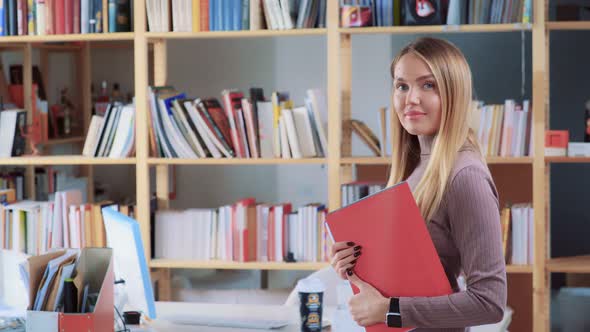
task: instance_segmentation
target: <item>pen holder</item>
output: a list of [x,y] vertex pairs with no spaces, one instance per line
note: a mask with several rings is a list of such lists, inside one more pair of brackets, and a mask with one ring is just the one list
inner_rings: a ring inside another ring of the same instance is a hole
[[[26,331],[75,332],[81,331],[96,332],[114,332],[114,276],[112,254],[112,248],[83,248],[81,252],[79,261],[76,268],[77,274],[76,278],[82,285],[89,284],[90,293],[99,293],[98,298],[93,311],[84,313],[70,313],[28,310],[26,314]],[[51,258],[43,260],[43,256],[36,256],[36,268],[31,268],[31,283],[42,278],[38,275],[44,273],[43,261],[45,261],[45,267]],[[82,303],[80,297],[82,292],[78,292],[78,303]],[[37,289],[38,281],[35,286],[31,286],[30,290]],[[33,307],[33,299],[29,303],[29,309]],[[34,265],[29,259],[30,266]],[[33,293],[31,299],[35,298]],[[79,289],[82,287],[76,285]]]

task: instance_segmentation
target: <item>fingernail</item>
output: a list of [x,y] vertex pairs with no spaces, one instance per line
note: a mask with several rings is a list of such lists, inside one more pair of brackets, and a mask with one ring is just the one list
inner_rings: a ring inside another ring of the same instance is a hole
[[352,261],[351,264],[355,264],[357,260],[358,259],[356,259]]
[[361,253],[359,250],[358,252],[354,253],[354,257],[358,257]]
[[353,242],[347,242],[347,245],[349,246],[353,246],[356,244]]
[[353,248],[355,249],[353,250],[357,251],[361,249],[361,246],[359,245]]
[[353,273],[354,272],[350,269],[349,270],[348,268],[347,273],[350,277]]

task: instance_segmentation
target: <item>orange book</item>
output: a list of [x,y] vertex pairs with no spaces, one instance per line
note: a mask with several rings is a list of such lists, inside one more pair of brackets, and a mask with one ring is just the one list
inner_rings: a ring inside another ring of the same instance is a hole
[[[451,294],[452,290],[424,221],[407,182],[402,182],[328,214],[326,223],[328,230],[335,242],[350,241],[362,246],[362,253],[357,262],[354,269],[357,276],[380,291],[383,296],[393,297],[441,296]],[[413,328],[388,328],[383,322],[366,328],[367,332],[409,331]],[[353,293],[356,294],[360,291],[352,284]]]

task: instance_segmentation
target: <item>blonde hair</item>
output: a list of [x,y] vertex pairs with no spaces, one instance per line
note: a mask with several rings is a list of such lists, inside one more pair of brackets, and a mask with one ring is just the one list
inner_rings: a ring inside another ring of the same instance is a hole
[[[428,222],[434,215],[441,203],[455,161],[459,150],[467,143],[477,152],[481,153],[475,134],[469,127],[469,115],[472,99],[472,80],[470,68],[463,54],[456,46],[444,40],[433,38],[420,38],[403,48],[392,62],[390,67],[391,77],[395,78],[395,66],[404,55],[411,53],[417,56],[426,63],[434,76],[441,101],[441,119],[440,126],[433,142],[430,157],[423,176],[412,192],[424,219]],[[406,180],[415,169],[420,161],[420,149],[417,136],[412,135],[405,130],[398,119],[392,101],[391,126],[392,159],[390,176],[388,186]]]

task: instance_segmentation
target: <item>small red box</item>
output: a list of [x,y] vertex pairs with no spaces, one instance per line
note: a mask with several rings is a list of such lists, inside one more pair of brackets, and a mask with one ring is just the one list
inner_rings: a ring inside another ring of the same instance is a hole
[[567,148],[569,141],[569,130],[546,130],[545,135],[545,147],[562,148]]

